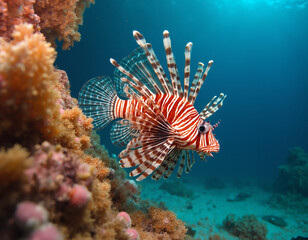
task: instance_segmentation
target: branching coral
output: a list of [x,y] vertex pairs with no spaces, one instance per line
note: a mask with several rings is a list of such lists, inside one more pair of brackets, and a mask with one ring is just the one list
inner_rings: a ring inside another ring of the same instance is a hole
[[86,7],[89,7],[89,5],[94,3],[94,0],[55,0],[51,1],[47,0],[37,0],[34,5],[35,13],[39,15],[41,19],[40,25],[42,30],[48,41],[54,44],[56,39],[63,42],[62,49],[67,49],[74,44],[74,41],[80,41],[80,34],[77,27],[83,23],[82,15]]
[[87,188],[90,188],[95,175],[94,176],[95,169],[81,162],[78,156],[70,153],[65,149],[59,146],[55,147],[47,142],[45,142],[40,146],[36,146],[33,156],[34,161],[31,167],[28,168],[25,173],[28,179],[28,183],[24,190],[31,196],[31,198],[36,201],[44,201],[47,208],[51,208],[56,203],[67,203],[73,206],[79,206],[79,204],[74,204],[77,202],[76,195],[77,188],[82,186],[86,187],[84,194],[87,198]]
[[29,167],[32,161],[27,150],[23,148],[19,145],[15,145],[15,146],[6,151],[2,148],[0,152],[0,191],[2,191],[9,186],[14,183],[21,180],[23,177],[23,171],[28,167]]
[[0,0],[0,36],[4,37],[6,40],[10,40],[12,38],[12,34],[14,26],[15,25],[23,23],[30,23],[33,25],[36,32],[40,31],[40,25],[39,27],[40,18],[34,12],[33,8],[33,4],[36,0]]
[[55,46],[55,40],[63,41],[62,49],[67,49],[74,44],[74,41],[80,41],[80,33],[78,32],[78,28],[83,22],[83,18],[82,16],[85,8],[94,3],[94,0],[64,0],[66,1],[56,0],[52,1],[46,0],[0,0],[0,36],[4,37],[8,40],[12,39],[12,34],[14,26],[23,23],[29,23],[33,25],[36,32],[42,31],[46,38],[50,42]]
[[134,180],[127,180],[125,171],[121,168],[120,168],[115,157],[110,157],[108,152],[105,147],[101,146],[100,139],[99,135],[93,131],[91,135],[91,140],[92,146],[86,152],[91,155],[101,160],[98,161],[93,159],[91,164],[88,160],[87,161],[88,157],[85,157],[85,161],[92,165],[97,166],[99,165],[96,163],[103,164],[109,168],[109,173],[107,177],[110,181],[112,191],[111,189],[110,195],[113,201],[114,206],[120,210],[120,211],[125,210],[127,211],[134,208],[134,203],[138,200],[140,193],[137,185]]
[[60,94],[51,87],[57,83],[58,76],[54,69],[53,64],[55,60],[56,52],[45,40],[43,35],[39,33],[35,33],[32,25],[26,24],[16,25],[15,30],[12,35],[14,40],[7,42],[4,38],[0,38],[0,106],[1,111],[0,120],[0,141],[6,145],[12,145],[17,142],[25,146],[28,146],[39,142],[43,139],[51,140],[60,133],[60,116],[58,104]]
[[133,227],[139,232],[141,239],[154,240],[179,240],[185,238],[185,234],[187,230],[184,224],[181,220],[177,219],[173,212],[160,209],[159,208],[151,207],[148,212],[148,215],[140,211],[137,211],[131,214]]
[[[68,108],[76,101],[68,98],[68,91],[59,80],[63,74],[59,75],[53,66],[55,58],[56,52],[45,40],[43,35],[39,33],[34,33],[32,25],[27,24],[17,25],[13,35],[14,39],[8,42],[2,38],[0,41],[0,102],[1,113],[0,120],[0,141],[9,146],[17,142],[25,146],[31,146],[44,140],[54,143],[59,143],[63,146],[73,150],[79,154],[90,146],[90,135],[92,128],[92,120],[85,117],[78,107]],[[65,110],[64,107],[65,100],[68,105]],[[70,106],[67,102],[71,102]]]
[[70,88],[70,83],[66,72],[62,70],[56,69],[56,71],[58,74],[58,83],[56,86],[56,87],[60,94],[61,98],[60,102],[61,108],[61,110],[72,109],[72,108],[77,106],[78,104],[78,103],[77,99],[71,97]]
[[92,118],[86,118],[78,107],[73,108],[62,111],[61,118],[61,125],[63,125],[63,130],[55,138],[57,142],[63,146],[73,150],[77,153],[81,154],[81,151],[85,150],[90,147],[91,143],[90,142],[90,136],[92,128]]
[[1,149],[0,154],[0,196],[1,194],[0,203],[0,225],[6,225],[1,223],[9,217],[14,209],[14,205],[20,197],[20,193],[22,185],[25,180],[24,170],[28,168],[32,164],[32,160],[28,151],[19,145],[14,146],[6,151],[4,148]]
[[[45,228],[49,222],[40,217],[41,209],[34,206],[38,203],[48,210],[49,220],[53,224],[51,229],[55,234],[61,232],[65,239],[84,239],[88,238],[107,239],[114,239],[127,240],[128,236],[125,232],[125,227],[116,217],[112,210],[113,204],[110,194],[111,187],[108,180],[100,180],[96,178],[96,168],[87,164],[77,155],[59,145],[55,146],[45,141],[41,146],[37,144],[30,158],[29,153],[23,148],[16,146],[6,151],[2,150],[0,154],[1,163],[10,163],[8,164],[0,164],[0,173],[12,172],[12,177],[7,179],[3,179],[6,189],[0,189],[1,198],[0,201],[0,232],[5,234],[5,239],[15,239],[24,238],[32,234],[41,234],[45,233]],[[43,221],[41,224],[36,225],[29,230],[22,229],[29,229],[25,226],[33,217]],[[20,205],[30,214],[22,215],[28,213],[24,211],[21,213],[14,209]],[[14,168],[8,166],[19,162],[21,165]],[[37,214],[33,211],[28,212],[29,207],[37,209]],[[31,200],[32,204],[26,204],[25,200]],[[17,172],[20,176],[16,177]]]
[[267,229],[264,223],[259,222],[255,215],[244,215],[244,216],[240,218],[236,218],[234,214],[230,214],[224,219],[223,224],[224,228],[230,233],[244,240],[266,240]]

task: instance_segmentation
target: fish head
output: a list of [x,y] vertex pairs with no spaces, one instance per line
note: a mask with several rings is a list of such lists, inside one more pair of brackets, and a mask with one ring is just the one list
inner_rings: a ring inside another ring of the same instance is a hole
[[218,152],[220,148],[218,141],[213,133],[215,127],[219,125],[217,123],[213,126],[208,122],[204,120],[200,119],[199,124],[197,124],[198,138],[197,136],[196,149],[194,149],[198,152],[206,154],[208,156],[212,156],[211,152]]

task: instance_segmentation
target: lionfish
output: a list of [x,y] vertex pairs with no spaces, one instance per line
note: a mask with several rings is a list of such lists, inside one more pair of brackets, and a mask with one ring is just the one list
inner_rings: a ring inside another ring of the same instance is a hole
[[214,96],[211,100],[199,114],[193,105],[213,62],[209,61],[206,69],[203,63],[198,63],[198,68],[189,88],[191,52],[192,42],[188,43],[185,48],[184,91],[182,88],[177,67],[171,46],[171,42],[168,31],[163,31],[163,39],[170,79],[168,79],[151,46],[138,31],[134,31],[133,36],[140,47],[136,49],[118,64],[113,58],[109,61],[115,66],[114,81],[107,77],[98,77],[90,79],[82,88],[79,94],[79,104],[85,115],[93,119],[94,129],[101,129],[113,120],[117,119],[111,129],[111,140],[113,144],[126,147],[119,155],[121,168],[136,167],[129,175],[133,177],[138,176],[137,181],[141,181],[152,174],[152,179],[156,180],[169,177],[179,161],[177,177],[181,177],[184,167],[187,174],[195,162],[194,151],[198,153],[202,160],[207,156],[213,156],[211,152],[218,152],[220,146],[213,132],[218,123],[212,126],[207,119],[221,107],[226,96],[222,92],[218,97]]

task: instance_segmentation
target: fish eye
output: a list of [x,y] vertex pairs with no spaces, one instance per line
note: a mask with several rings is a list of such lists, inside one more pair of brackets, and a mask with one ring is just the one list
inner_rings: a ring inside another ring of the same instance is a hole
[[201,133],[206,133],[210,130],[211,126],[209,123],[206,122],[201,124],[198,126],[198,131]]
[[199,130],[202,134],[205,130],[206,129],[204,125],[200,125],[202,126],[199,126]]

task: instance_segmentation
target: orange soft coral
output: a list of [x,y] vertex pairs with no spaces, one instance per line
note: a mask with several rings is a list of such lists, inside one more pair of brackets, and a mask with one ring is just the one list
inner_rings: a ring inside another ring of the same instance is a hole
[[141,239],[154,240],[178,240],[185,239],[185,234],[187,230],[184,224],[181,220],[177,219],[173,212],[154,207],[150,207],[147,215],[140,211],[135,212],[131,214],[132,222],[133,227],[137,230],[141,238]]
[[46,140],[51,140],[60,133],[61,129],[59,125],[60,123],[59,100],[59,93],[52,87],[58,82],[58,74],[56,73],[53,65],[55,60],[56,52],[45,40],[44,36],[39,33],[34,33],[33,25],[27,24],[16,25],[13,35],[13,41],[7,42],[4,38],[0,38],[0,107],[1,111],[0,122],[0,141],[6,145],[12,145],[17,142],[27,146]]
[[[90,148],[90,136],[92,128],[92,119],[87,119],[78,107],[64,110],[62,107],[63,98],[70,94],[66,88],[61,90],[61,86],[59,71],[56,71],[53,65],[55,60],[56,52],[45,40],[44,36],[39,33],[35,33],[32,25],[28,24],[16,25],[16,29],[12,35],[14,39],[9,42],[2,38],[0,40],[0,82],[0,106],[2,113],[0,117],[0,140],[9,146],[16,142],[29,146],[46,140],[52,143],[60,143],[62,146],[73,150],[80,155],[84,149]],[[73,107],[74,100],[70,99]]]
[[15,146],[11,148],[6,151],[3,147],[0,152],[0,191],[14,183],[21,180],[23,176],[23,171],[28,167],[29,167],[32,161],[27,150],[23,148],[19,145],[15,145]]
[[86,118],[78,107],[73,107],[75,108],[63,110],[61,116],[61,124],[63,124],[63,131],[56,137],[57,143],[59,143],[63,146],[73,150],[80,155],[82,152],[90,147],[90,136],[92,128],[92,118]]
[[97,178],[102,181],[107,178],[110,172],[110,169],[106,167],[104,163],[99,159],[97,158],[93,158],[92,156],[84,154],[83,161],[88,164],[94,167],[97,171]]
[[77,27],[83,23],[82,15],[86,7],[94,3],[94,0],[55,0],[51,1],[47,0],[37,0],[34,5],[35,12],[40,16],[41,20],[40,25],[44,34],[49,41],[54,44],[56,39],[62,41],[63,41],[62,49],[67,49],[74,44],[74,41],[80,41],[80,34]]

